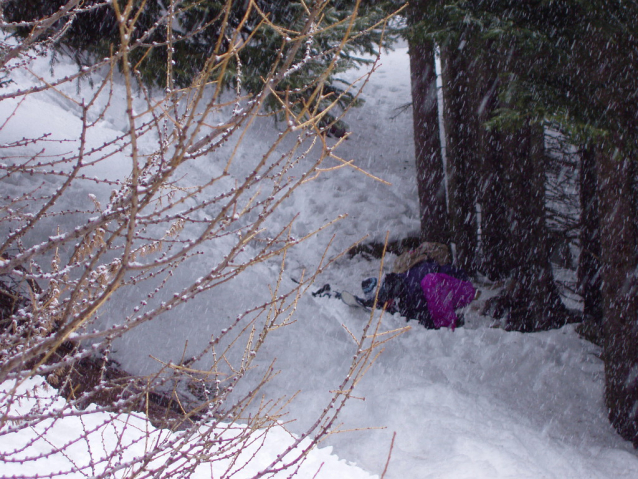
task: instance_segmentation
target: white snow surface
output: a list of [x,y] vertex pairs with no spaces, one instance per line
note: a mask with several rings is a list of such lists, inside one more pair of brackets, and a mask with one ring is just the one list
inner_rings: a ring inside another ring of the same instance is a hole
[[[638,457],[631,444],[621,439],[609,425],[603,401],[603,368],[599,348],[578,337],[573,326],[536,334],[523,334],[490,327],[492,321],[479,315],[476,302],[465,311],[466,326],[455,331],[432,331],[410,322],[412,328],[390,342],[355,391],[355,396],[340,417],[342,433],[331,435],[312,452],[298,476],[348,479],[380,476],[390,455],[386,479],[625,478],[638,478]],[[299,278],[303,270],[317,265],[331,236],[336,235],[329,257],[365,236],[382,242],[387,232],[392,239],[418,234],[418,224],[411,109],[400,109],[411,101],[407,48],[401,46],[383,57],[364,93],[365,106],[350,111],[346,119],[352,134],[339,151],[343,158],[390,183],[384,184],[348,167],[323,174],[295,193],[274,218],[275,226],[287,224],[294,214],[302,213],[293,230],[300,236],[343,213],[349,215],[334,227],[289,252],[285,283]],[[299,433],[311,424],[341,380],[356,349],[348,331],[359,332],[369,316],[364,310],[354,309],[333,298],[315,298],[308,294],[299,301],[295,323],[276,332],[268,343],[258,364],[267,366],[274,358],[281,373],[262,390],[267,397],[300,391],[288,408],[289,430]],[[217,327],[216,318],[232,316],[233,307],[267,295],[267,285],[276,280],[277,261],[258,266],[223,290],[205,295],[158,321],[140,328],[115,345],[116,359],[131,372],[146,373],[158,367],[151,354],[164,360],[181,358],[186,341],[193,350],[206,343]],[[45,94],[28,98],[17,111],[11,125],[0,132],[0,142],[42,131],[67,136],[80,127],[79,112],[59,102],[58,95]],[[313,290],[325,283],[359,295],[361,279],[379,274],[379,261],[356,256],[340,258],[320,276]],[[265,119],[253,129],[253,137],[239,150],[239,160],[254,157],[278,132],[270,120]],[[115,136],[123,128],[124,118],[105,117],[94,142]],[[97,176],[125,176],[127,169],[125,159],[116,157],[108,168],[95,168]],[[69,442],[78,425],[62,423],[47,433],[60,443]],[[274,430],[260,454],[277,454],[289,437]],[[106,310],[113,318],[121,305],[139,301],[141,291],[129,290]],[[382,332],[406,326],[403,318],[386,314],[382,319]],[[185,170],[186,178],[218,167],[201,162]],[[176,286],[197,276],[197,265],[173,279]],[[36,466],[50,471],[62,468],[65,458],[61,457]],[[26,438],[5,436],[0,447],[5,452]],[[12,112],[16,102],[0,102],[2,119]],[[1,476],[28,473],[5,465]],[[88,187],[79,201],[85,201],[87,194],[109,194]],[[23,185],[17,184],[3,195],[17,193]],[[350,80],[362,75],[362,70],[347,73]],[[244,469],[238,477],[251,477],[252,469]],[[149,426],[138,417],[140,431]],[[43,74],[49,69],[45,61],[39,67]],[[196,477],[211,477],[205,469]],[[485,289],[481,300],[494,293]],[[79,94],[74,85],[67,94]],[[20,86],[31,80],[19,77]],[[99,414],[89,420],[100,422]]]

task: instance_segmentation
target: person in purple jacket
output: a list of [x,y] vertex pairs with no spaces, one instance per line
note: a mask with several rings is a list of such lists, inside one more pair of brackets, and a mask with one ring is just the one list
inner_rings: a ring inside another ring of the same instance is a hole
[[[426,328],[435,329],[447,327],[453,330],[460,325],[455,310],[468,305],[474,299],[476,292],[468,276],[463,270],[448,263],[441,265],[436,261],[428,259],[419,262],[402,273],[388,273],[379,289],[377,303],[379,307],[384,307],[391,312],[398,312],[408,320],[415,319]],[[370,293],[374,288],[371,279],[363,281],[362,287],[367,294],[368,301],[373,301],[374,297]]]

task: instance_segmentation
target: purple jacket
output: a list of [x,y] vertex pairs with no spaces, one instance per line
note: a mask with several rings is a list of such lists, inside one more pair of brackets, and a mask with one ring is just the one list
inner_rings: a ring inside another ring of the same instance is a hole
[[[423,261],[414,266],[404,273],[397,274],[391,273],[387,275],[379,293],[379,298],[382,303],[388,301],[392,304],[394,299],[398,299],[398,312],[409,319],[416,319],[427,328],[438,328],[444,326],[454,327],[457,322],[450,317],[450,307],[455,318],[454,307],[467,297],[467,291],[463,294],[463,298],[454,298],[453,303],[447,300],[450,291],[441,289],[453,279],[459,284],[464,283],[469,285],[472,290],[472,299],[474,293],[468,276],[464,271],[449,264],[441,266],[434,261]],[[423,282],[425,278],[429,278],[425,285],[430,291],[425,291]]]

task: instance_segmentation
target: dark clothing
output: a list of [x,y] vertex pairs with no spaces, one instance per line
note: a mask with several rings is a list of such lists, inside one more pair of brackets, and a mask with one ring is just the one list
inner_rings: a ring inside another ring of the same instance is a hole
[[437,272],[440,273],[446,274],[459,280],[467,282],[471,282],[469,275],[465,271],[450,264],[445,264],[447,265],[440,266]]
[[414,266],[404,273],[391,273],[387,274],[379,291],[379,304],[388,303],[389,307],[394,307],[400,314],[408,319],[414,319],[418,321],[426,327],[430,328],[434,327],[427,307],[427,303],[420,284],[421,280],[428,274],[437,272],[440,267],[435,261],[423,261]]
[[425,260],[415,265],[404,273],[391,273],[387,274],[379,291],[378,301],[381,306],[385,303],[389,311],[393,308],[409,320],[414,319],[427,328],[433,329],[437,327],[434,323],[431,316],[421,283],[428,274],[442,273],[460,280],[469,282],[470,278],[464,271],[449,264],[441,265],[434,261]]

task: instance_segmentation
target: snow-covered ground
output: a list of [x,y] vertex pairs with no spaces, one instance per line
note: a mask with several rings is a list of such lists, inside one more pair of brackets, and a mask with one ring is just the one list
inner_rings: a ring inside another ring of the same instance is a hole
[[[330,435],[312,455],[299,477],[312,478],[323,463],[318,477],[347,479],[380,476],[391,452],[386,478],[549,478],[638,478],[638,457],[631,445],[617,436],[607,421],[603,400],[603,365],[597,347],[579,338],[572,327],[536,334],[523,334],[491,328],[490,319],[478,316],[476,303],[465,312],[466,326],[453,332],[424,330],[418,324],[385,345],[383,352],[357,388],[355,395],[340,418],[342,433]],[[358,166],[388,183],[379,182],[348,167],[319,176],[294,194],[273,220],[284,226],[296,212],[302,213],[293,233],[300,236],[345,212],[348,216],[331,229],[289,252],[285,283],[299,278],[303,270],[317,265],[331,236],[336,235],[330,256],[367,235],[373,240],[394,239],[416,234],[419,228],[414,171],[411,110],[400,108],[411,101],[407,49],[401,47],[381,58],[381,64],[366,89],[364,107],[350,111],[346,119],[353,133],[339,151],[345,160],[355,159]],[[298,304],[295,323],[276,332],[263,351],[259,364],[269,364],[275,358],[281,373],[263,388],[264,395],[278,398],[281,391],[301,391],[288,408],[289,431],[303,431],[325,405],[331,390],[337,387],[354,352],[350,331],[359,332],[368,318],[368,312],[346,306],[337,299],[305,295]],[[115,345],[116,357],[130,372],[147,373],[158,365],[149,355],[179,360],[187,340],[194,351],[216,328],[215,318],[226,315],[229,302],[246,302],[274,280],[275,269],[268,264],[252,269],[249,275],[218,295],[203,296],[176,313],[137,330]],[[25,135],[19,128],[67,134],[79,125],[78,111],[47,94],[25,101],[14,118],[15,129],[0,131],[0,142]],[[334,288],[359,293],[361,279],[379,274],[379,261],[356,256],[340,258],[317,279],[316,288],[327,282]],[[252,140],[243,145],[238,158],[249,158],[278,133],[266,118],[254,128]],[[105,139],[115,134],[123,118],[105,118],[100,131]],[[401,316],[384,315],[381,330],[388,331],[406,326]],[[262,453],[274,452],[283,440],[273,432],[272,447],[262,448]],[[117,298],[119,303],[138,300],[135,290]],[[3,120],[13,109],[12,101],[0,104]],[[186,172],[195,176],[208,166],[199,164]],[[4,469],[1,475],[23,474],[27,471]],[[117,176],[117,167],[95,172]],[[74,427],[60,429],[61,441]],[[107,306],[110,313],[118,311],[118,303]],[[13,446],[5,441],[0,443],[3,451]],[[348,73],[350,79],[359,76],[361,71]],[[22,185],[16,184],[10,194],[17,193]],[[493,293],[485,289],[481,300]]]

